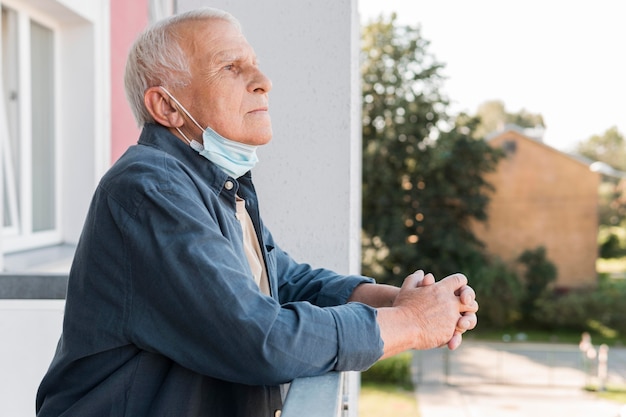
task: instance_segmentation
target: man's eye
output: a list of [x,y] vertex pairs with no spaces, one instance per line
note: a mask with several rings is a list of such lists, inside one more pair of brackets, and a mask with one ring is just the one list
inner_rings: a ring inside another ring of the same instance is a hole
[[222,68],[228,71],[233,71],[235,69],[235,65],[233,64],[229,64],[225,66]]

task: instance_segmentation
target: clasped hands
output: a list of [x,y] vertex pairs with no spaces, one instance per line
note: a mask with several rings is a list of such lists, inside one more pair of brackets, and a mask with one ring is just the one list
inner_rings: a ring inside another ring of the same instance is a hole
[[392,307],[402,308],[409,316],[409,320],[417,325],[416,333],[418,337],[415,347],[425,349],[447,345],[450,350],[456,349],[462,343],[462,334],[476,327],[477,321],[478,304],[475,299],[475,292],[468,284],[467,278],[459,273],[448,276],[437,282],[432,274],[426,274],[422,271],[418,270],[406,278],[394,302]]

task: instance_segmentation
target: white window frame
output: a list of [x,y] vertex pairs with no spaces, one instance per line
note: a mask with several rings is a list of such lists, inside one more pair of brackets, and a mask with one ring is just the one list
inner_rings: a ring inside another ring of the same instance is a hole
[[[19,106],[20,158],[20,183],[17,190],[8,189],[8,193],[19,193],[20,208],[18,215],[19,224],[6,228],[2,227],[2,251],[8,253],[61,243],[62,238],[61,209],[62,198],[61,167],[60,149],[61,145],[60,126],[60,93],[59,88],[60,82],[60,27],[57,22],[33,8],[13,0],[0,0],[0,5],[5,6],[17,13],[18,39],[19,92],[20,96]],[[55,144],[53,153],[55,172],[54,208],[55,212],[54,229],[37,232],[32,232],[32,169],[31,152],[32,148],[31,113],[32,106],[31,97],[30,50],[30,28],[31,20],[51,30],[53,35],[54,56],[53,60],[54,82],[54,138]],[[2,164],[8,164],[2,171],[10,176],[6,180],[14,180],[10,177],[16,174],[10,157],[3,151]],[[5,124],[0,132],[8,134],[6,115],[3,102],[1,110],[3,114],[0,123]],[[17,212],[18,208],[15,199],[10,199],[8,206]]]

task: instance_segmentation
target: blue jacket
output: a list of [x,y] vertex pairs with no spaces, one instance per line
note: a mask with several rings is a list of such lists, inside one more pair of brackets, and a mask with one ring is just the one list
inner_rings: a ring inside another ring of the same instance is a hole
[[[364,370],[373,364],[383,353],[375,310],[360,303],[344,304],[356,285],[372,280],[361,276],[344,276],[296,262],[282,251],[260,219],[257,197],[249,172],[236,181],[159,125],[146,124],[137,145],[130,148],[103,177],[93,198],[70,272],[62,336],[52,363],[39,388],[36,403],[38,417],[66,416],[101,417],[272,416],[281,405],[278,385],[299,377],[323,374],[332,370]],[[235,216],[235,194],[244,198],[259,237],[269,277],[271,296],[263,295],[253,280],[243,249],[241,226]]]

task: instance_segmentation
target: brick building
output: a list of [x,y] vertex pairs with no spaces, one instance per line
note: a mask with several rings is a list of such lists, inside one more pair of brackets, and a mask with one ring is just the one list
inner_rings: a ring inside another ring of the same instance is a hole
[[486,223],[475,223],[472,227],[477,237],[486,244],[488,252],[512,264],[525,250],[544,246],[549,260],[558,268],[557,287],[577,287],[596,283],[596,271],[598,220],[598,188],[601,175],[591,171],[588,164],[521,133],[520,129],[511,128],[495,135],[489,142],[493,146],[503,148],[508,156],[500,162],[496,172],[489,174],[486,179],[496,188],[488,208],[488,219]]

